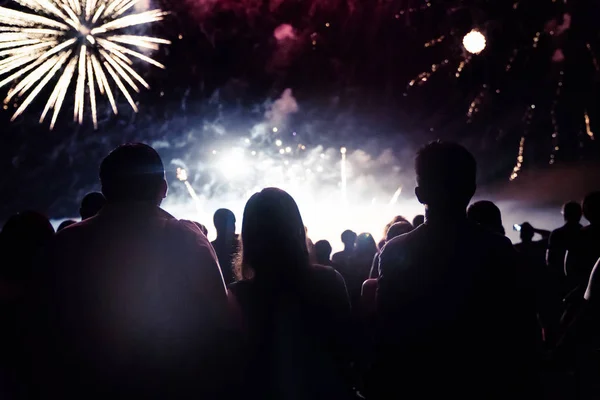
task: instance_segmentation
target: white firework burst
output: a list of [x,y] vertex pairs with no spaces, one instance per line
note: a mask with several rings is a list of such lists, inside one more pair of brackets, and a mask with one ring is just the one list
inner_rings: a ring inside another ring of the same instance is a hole
[[139,85],[149,89],[148,83],[132,68],[135,59],[163,68],[162,64],[134,49],[157,50],[160,44],[171,44],[168,40],[147,36],[127,34],[124,28],[160,21],[167,14],[158,9],[137,13],[129,12],[140,0],[14,0],[24,11],[0,6],[0,88],[13,84],[4,101],[5,105],[15,98],[21,100],[12,120],[20,116],[46,86],[58,76],[41,116],[40,124],[52,110],[50,129],[54,126],[70,87],[74,84],[74,119],[82,124],[84,111],[89,103],[94,127],[97,128],[97,104],[96,91],[107,97],[114,113],[117,114],[117,106],[111,86],[115,85],[137,113],[137,107],[129,90],[139,92]]

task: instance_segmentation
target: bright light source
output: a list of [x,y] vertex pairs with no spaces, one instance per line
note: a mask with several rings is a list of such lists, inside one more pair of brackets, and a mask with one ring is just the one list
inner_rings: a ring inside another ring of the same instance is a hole
[[290,148],[289,146],[285,148],[285,152],[287,153],[291,153],[292,150],[291,147]]
[[231,180],[242,178],[250,169],[248,165],[246,165],[246,160],[244,156],[244,150],[241,148],[233,148],[231,151],[223,155],[218,161],[216,165],[217,169],[223,174],[226,179]]
[[340,150],[341,154],[346,154],[347,150],[346,147],[342,147]]
[[275,134],[276,133],[278,132],[278,128],[277,127],[273,127],[272,130]]
[[282,147],[282,141],[279,139],[278,138],[275,142],[276,146],[280,147],[281,145]]
[[280,149],[279,152],[280,154],[284,154],[285,152],[285,150],[284,149]]
[[476,30],[472,30],[464,36],[463,41],[463,45],[468,52],[474,54],[478,54],[485,49],[486,45],[486,39],[484,35],[480,32]]

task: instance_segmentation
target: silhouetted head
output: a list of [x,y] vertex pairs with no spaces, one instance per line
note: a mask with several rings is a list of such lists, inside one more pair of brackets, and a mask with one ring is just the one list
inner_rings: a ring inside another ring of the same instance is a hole
[[109,203],[134,201],[151,203],[158,206],[167,193],[167,186],[164,167],[159,154],[150,146],[139,143],[121,145],[114,150],[102,161],[100,168],[100,179],[104,196]]
[[206,236],[208,235],[208,230],[205,225],[202,224],[198,222],[194,222],[195,225],[200,229],[202,233]]
[[491,201],[484,200],[476,202],[469,206],[467,212],[467,216],[471,221],[480,225],[492,232],[505,235],[505,230],[503,226],[500,209]]
[[329,263],[332,250],[330,243],[326,240],[321,240],[314,243],[315,254],[316,252],[317,263],[324,265],[326,265]]
[[413,230],[413,226],[409,223],[405,221],[401,221],[403,222],[398,222],[392,225],[388,230],[386,236],[386,241],[388,241],[394,238],[395,237],[411,232]]
[[523,243],[527,243],[532,242],[532,240],[535,234],[535,231],[533,227],[530,223],[526,222],[525,222],[521,225],[520,236],[521,240]]
[[65,220],[59,225],[56,232],[59,232],[68,227],[77,223],[73,220]]
[[356,240],[355,249],[355,254],[359,256],[371,257],[375,255],[378,251],[376,242],[373,237],[370,233],[362,233],[357,236]]
[[2,275],[10,279],[19,279],[26,278],[31,272],[33,260],[38,251],[50,242],[55,232],[47,217],[39,213],[32,211],[24,211],[16,214],[10,217],[3,227],[0,233],[0,238],[1,252],[3,259],[1,270]]
[[423,215],[416,215],[413,219],[413,223],[412,221],[413,228],[416,228],[423,224],[425,221],[425,216]]
[[106,202],[106,200],[103,194],[99,192],[92,192],[85,195],[82,200],[79,212],[83,221],[94,216],[100,211]]
[[565,222],[574,223],[579,223],[581,219],[582,215],[582,209],[581,205],[577,202],[569,202],[563,205],[562,212]]
[[279,279],[288,280],[293,280],[296,275],[310,265],[304,225],[297,205],[293,198],[285,191],[275,188],[267,188],[252,196],[248,201],[244,210],[241,235],[242,241],[240,258],[237,273],[239,279],[252,279],[271,281]]
[[430,208],[434,208],[442,214],[447,213],[464,212],[476,189],[476,161],[469,151],[455,143],[435,141],[425,146],[418,152],[415,163],[415,167],[417,178],[417,186],[414,192],[420,202]]
[[236,224],[236,219],[234,213],[228,209],[221,208],[216,211],[213,217],[213,221],[218,237],[222,236],[224,237],[229,236],[235,234]]
[[346,230],[342,233],[341,237],[341,241],[344,243],[346,249],[353,249],[357,238],[357,234],[351,230]]
[[592,224],[600,224],[600,192],[592,192],[586,196],[583,202],[583,214],[588,221]]
[[398,215],[391,220],[391,221],[387,223],[384,229],[383,236],[385,238],[390,227],[396,223],[401,222],[405,222],[409,223],[409,222],[405,217]]

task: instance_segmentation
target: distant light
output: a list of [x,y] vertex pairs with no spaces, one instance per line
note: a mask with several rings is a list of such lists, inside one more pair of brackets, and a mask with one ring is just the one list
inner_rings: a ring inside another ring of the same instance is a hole
[[306,147],[305,145],[301,145],[300,147],[303,151],[304,149],[305,151]]
[[289,165],[289,161],[287,160],[285,160],[284,163],[284,165]]
[[284,154],[285,152],[285,150],[284,149],[280,149],[279,152],[280,154]]
[[272,130],[273,132],[277,133],[278,132],[278,128],[277,127],[273,127]]
[[291,147],[290,148],[289,146],[285,148],[285,152],[287,153],[291,153],[292,150]]
[[320,156],[321,158],[325,158],[325,154],[323,153],[321,153]]
[[531,107],[533,109],[535,109],[535,104],[532,104]]
[[323,167],[322,166],[318,166],[317,169],[318,172],[323,172]]
[[162,90],[160,93],[160,97],[163,97],[164,96],[164,92]]
[[298,134],[295,132],[293,132],[292,135],[295,136]]
[[330,23],[328,22],[326,23],[325,24],[326,27],[330,27]]
[[250,139],[248,138],[246,138],[245,141],[245,143],[249,144],[250,143]]
[[484,35],[480,32],[476,30],[472,30],[464,36],[463,41],[463,45],[468,52],[474,54],[478,54],[485,49],[486,45],[486,39]]
[[340,149],[340,153],[342,154],[346,154],[347,150],[346,147],[341,147]]
[[256,151],[252,151],[251,153],[254,157],[256,155]]
[[217,150],[213,150],[212,153],[213,155],[217,154]]
[[276,146],[278,146],[278,147],[282,146],[282,140],[278,139],[275,141]]
[[184,37],[180,34],[178,37],[179,40],[180,38],[180,40]]

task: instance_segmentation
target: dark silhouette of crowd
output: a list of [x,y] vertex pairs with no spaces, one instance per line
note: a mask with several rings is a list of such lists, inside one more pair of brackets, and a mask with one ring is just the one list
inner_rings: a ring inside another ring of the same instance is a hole
[[[0,233],[0,307],[3,325],[0,331],[0,399],[342,399],[600,399],[600,192],[592,192],[580,202],[567,201],[562,210],[565,224],[551,232],[525,222],[514,226],[522,241],[514,245],[506,238],[500,209],[491,201],[470,202],[476,191],[477,165],[473,156],[459,144],[437,141],[424,146],[415,156],[416,196],[426,211],[411,221],[399,215],[389,221],[378,243],[370,232],[357,234],[348,228],[341,235],[343,250],[334,254],[327,239],[311,243],[296,201],[283,190],[267,187],[247,200],[238,236],[234,212],[221,208],[214,213],[215,241],[209,242],[205,224],[177,219],[160,207],[168,192],[164,165],[157,151],[144,144],[124,144],[109,153],[98,168],[101,191],[88,194],[81,200],[80,221],[64,220],[55,231],[46,215],[26,210],[7,219]],[[590,224],[582,226],[582,215]]]

